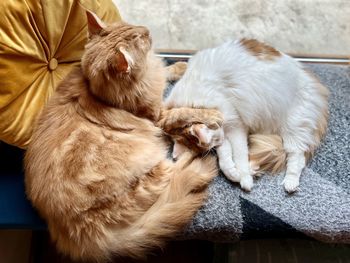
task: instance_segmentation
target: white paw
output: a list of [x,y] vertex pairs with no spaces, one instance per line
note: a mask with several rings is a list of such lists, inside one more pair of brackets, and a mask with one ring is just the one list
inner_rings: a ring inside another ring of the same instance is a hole
[[285,177],[283,181],[282,180],[282,185],[284,185],[284,188],[288,193],[292,193],[298,190],[299,182],[299,180],[295,178],[291,178]]
[[253,177],[250,175],[246,175],[241,178],[240,185],[243,190],[247,191],[251,191],[252,188],[254,183],[253,181]]
[[231,169],[227,169],[223,170],[223,172],[228,179],[233,182],[240,182],[240,175],[237,169],[233,167],[229,168]]

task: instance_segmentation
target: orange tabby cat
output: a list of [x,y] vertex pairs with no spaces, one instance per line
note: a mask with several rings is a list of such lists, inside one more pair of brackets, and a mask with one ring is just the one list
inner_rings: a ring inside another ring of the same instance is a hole
[[[188,152],[175,163],[166,159],[168,147],[162,132],[154,123],[159,120],[166,73],[163,64],[151,51],[151,40],[148,30],[144,27],[120,23],[106,26],[95,14],[87,12],[90,38],[83,56],[81,66],[74,71],[60,84],[40,116],[25,157],[26,189],[29,198],[47,222],[50,233],[59,250],[75,259],[84,259],[98,261],[108,260],[112,255],[142,257],[147,249],[162,245],[165,239],[174,236],[188,223],[206,198],[206,188],[208,184],[217,173],[215,160],[211,157],[197,158]],[[216,112],[211,124],[221,125],[222,119],[220,113]],[[203,113],[199,111],[194,111],[193,118]]]

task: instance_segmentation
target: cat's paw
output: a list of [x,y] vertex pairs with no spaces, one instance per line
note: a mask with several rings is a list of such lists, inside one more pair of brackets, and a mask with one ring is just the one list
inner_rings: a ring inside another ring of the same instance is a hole
[[173,64],[174,68],[175,67],[177,75],[181,76],[184,75],[185,72],[187,68],[187,62],[181,61],[179,61]]
[[220,128],[221,127],[222,127],[224,119],[223,115],[220,110],[214,109],[207,109],[205,113],[203,114],[204,118],[203,119],[203,123],[210,129],[211,129],[215,130]]
[[240,185],[243,190],[250,192],[254,184],[253,179],[254,178],[250,175],[245,175],[247,176],[243,176],[240,181]]
[[170,81],[176,81],[180,79],[184,74],[187,68],[187,62],[184,62],[180,61],[166,67],[167,73],[167,80]]
[[230,167],[230,169],[222,169],[224,174],[227,178],[228,179],[233,182],[238,183],[241,181],[240,175],[238,171],[235,167]]
[[299,179],[295,178],[291,178],[285,177],[283,181],[282,180],[282,185],[283,185],[286,192],[291,193],[292,193],[298,190],[299,183]]
[[165,132],[170,133],[174,130],[179,128],[183,128],[187,124],[187,120],[181,117],[182,111],[185,109],[181,108],[174,108],[170,109],[164,109],[161,113],[160,117],[157,123],[157,126],[164,130]]

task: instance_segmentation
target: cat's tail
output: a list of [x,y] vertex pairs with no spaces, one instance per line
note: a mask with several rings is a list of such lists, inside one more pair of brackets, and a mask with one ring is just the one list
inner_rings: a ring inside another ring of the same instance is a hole
[[282,137],[275,135],[253,134],[249,136],[249,158],[251,165],[254,169],[257,174],[262,172],[266,172],[277,173],[281,171],[286,168],[287,155],[283,147]]
[[[184,153],[176,163],[166,160],[161,163],[151,172],[150,177],[155,178],[158,183],[152,183],[141,188],[140,192],[135,195],[152,196],[149,200],[156,198],[151,206],[138,218],[134,221],[124,225],[114,224],[105,224],[102,222],[91,222],[92,225],[98,224],[100,231],[98,236],[84,238],[83,245],[79,246],[71,247],[66,252],[76,259],[92,260],[94,262],[106,262],[114,256],[130,257],[135,258],[144,258],[147,252],[152,249],[162,247],[166,241],[183,231],[205,200],[207,196],[207,187],[212,180],[218,173],[215,157],[209,156],[202,158],[195,158],[189,153]],[[62,252],[65,248],[61,247]]]
[[170,173],[170,181],[161,194],[158,199],[144,215],[139,218],[136,223],[123,230],[115,232],[115,240],[111,245],[115,254],[137,258],[143,256],[149,249],[163,246],[165,241],[182,231],[202,205],[207,196],[206,188],[213,178],[217,175],[216,160],[211,156],[201,159],[193,159],[186,155],[177,162],[175,169],[167,170],[162,171],[166,173]]

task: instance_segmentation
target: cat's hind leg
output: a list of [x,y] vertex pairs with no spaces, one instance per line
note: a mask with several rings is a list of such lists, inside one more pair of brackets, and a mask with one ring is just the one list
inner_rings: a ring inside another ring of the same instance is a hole
[[306,159],[305,154],[317,145],[315,134],[315,127],[317,127],[317,116],[311,106],[307,108],[308,105],[302,105],[297,107],[289,112],[290,116],[287,120],[286,125],[282,129],[281,135],[283,142],[283,147],[287,155],[287,167],[285,177],[282,184],[287,192],[291,193],[298,190],[299,183],[301,174],[303,169],[306,165]]
[[288,153],[287,167],[285,177],[282,183],[285,189],[288,193],[291,193],[297,191],[298,189],[300,178],[301,173],[304,167],[305,167],[306,161],[304,152],[300,151],[296,151],[294,152],[288,152],[287,155]]
[[298,189],[300,178],[302,171],[306,164],[305,152],[308,148],[306,141],[311,141],[312,137],[309,138],[307,135],[312,132],[305,132],[306,129],[297,128],[300,126],[295,124],[292,132],[288,132],[292,129],[287,129],[286,133],[282,134],[283,143],[283,147],[287,153],[287,157],[286,170],[285,177],[282,183],[286,191],[290,193],[297,191]]

